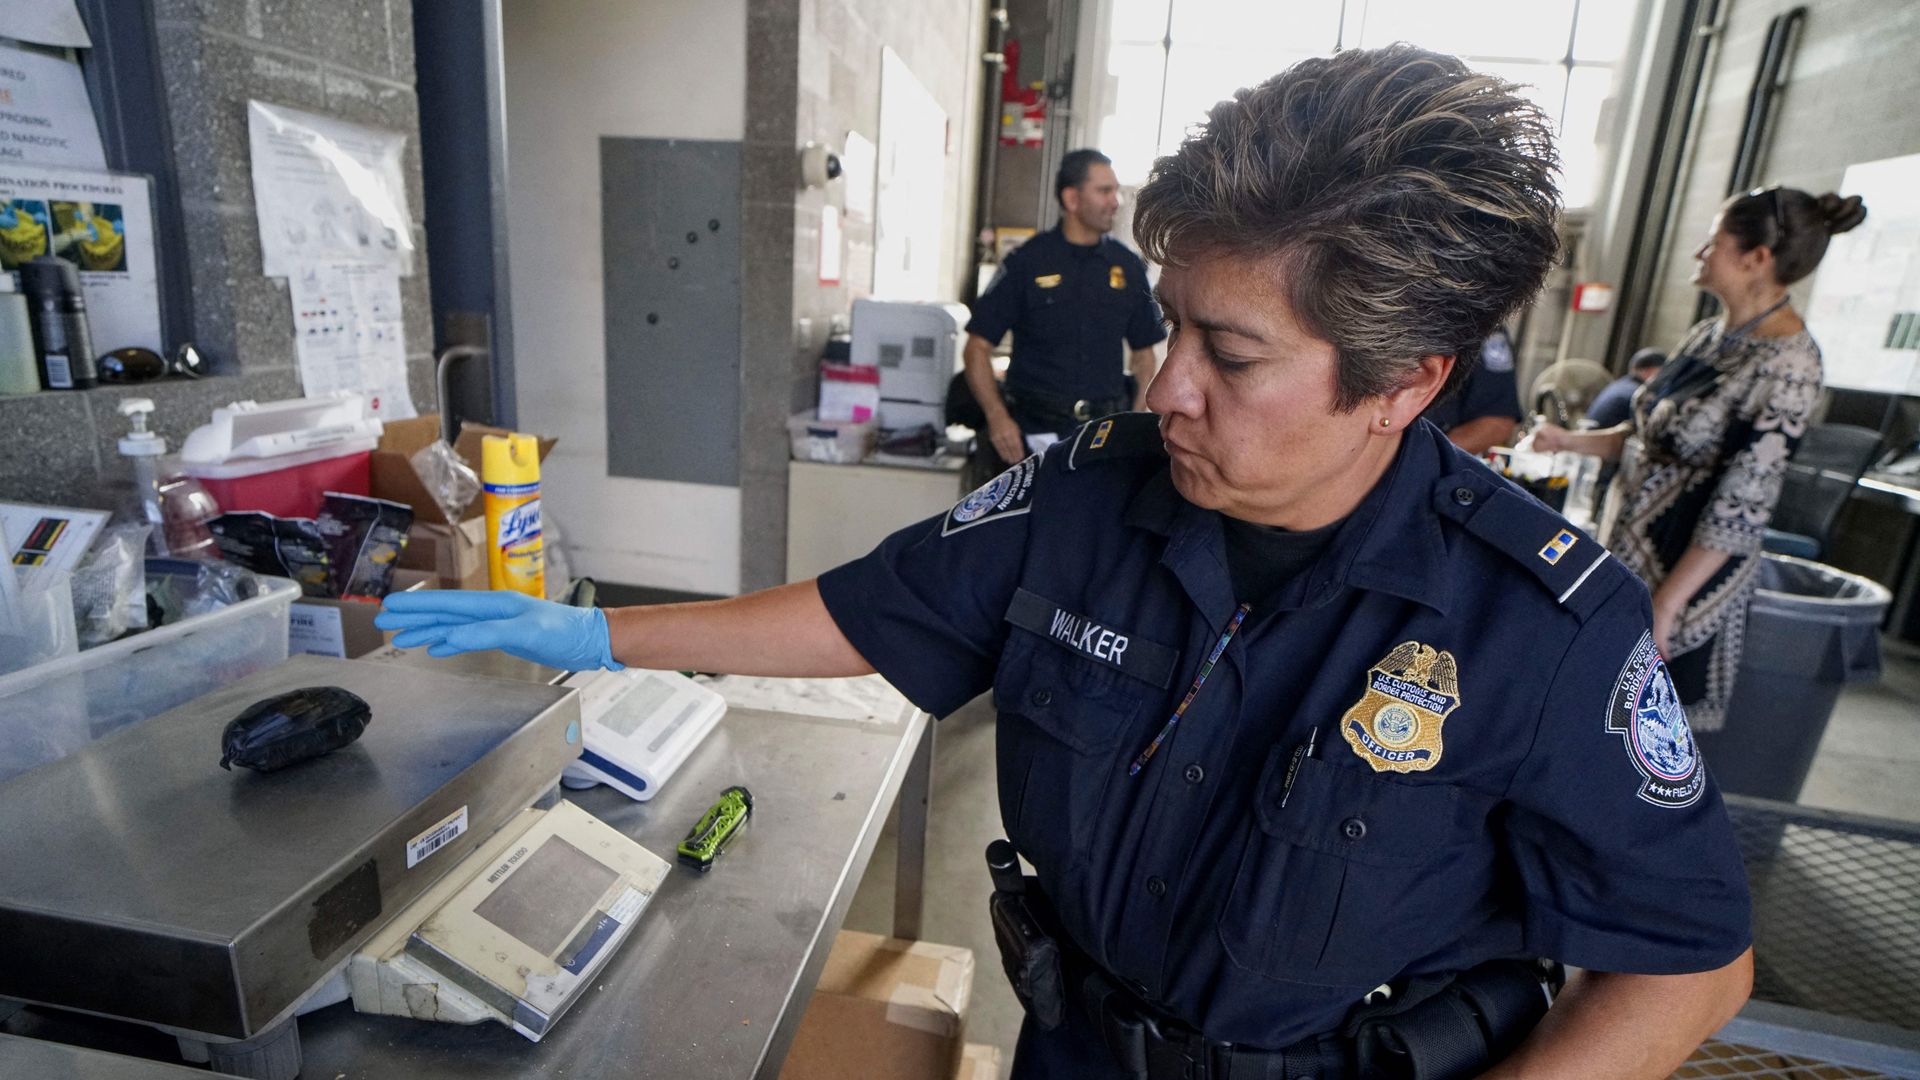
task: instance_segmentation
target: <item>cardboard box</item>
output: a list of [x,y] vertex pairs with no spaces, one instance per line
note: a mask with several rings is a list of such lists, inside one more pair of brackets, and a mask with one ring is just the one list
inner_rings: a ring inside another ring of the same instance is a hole
[[[372,623],[381,606],[378,602],[367,600],[302,597],[293,603],[289,616],[289,654],[307,653],[344,658],[359,658],[386,645],[387,635]],[[435,588],[437,580],[434,575],[406,569],[396,569],[391,583],[395,592]]]
[[[416,523],[449,525],[448,519],[412,468],[411,456],[440,437],[440,417],[436,414],[386,422],[378,446],[370,457],[370,487],[373,496],[407,504],[414,508]],[[507,435],[509,430],[473,423],[463,423],[454,448],[477,474],[481,463],[481,440],[486,435]],[[538,455],[544,461],[557,442],[555,438],[538,436]],[[481,497],[477,494],[461,520],[471,519],[483,513]]]
[[999,1080],[1001,1073],[1001,1053],[997,1046],[969,1043],[964,1046],[959,1067],[953,1080]]
[[487,574],[484,518],[474,516],[457,526],[416,522],[409,530],[408,540],[397,565],[402,568],[428,573],[438,577],[441,588],[451,588],[478,575],[484,588]]
[[782,1080],[951,1080],[960,1066],[965,1016],[970,996],[974,960],[970,949],[895,939],[843,930],[834,944],[780,1074]]

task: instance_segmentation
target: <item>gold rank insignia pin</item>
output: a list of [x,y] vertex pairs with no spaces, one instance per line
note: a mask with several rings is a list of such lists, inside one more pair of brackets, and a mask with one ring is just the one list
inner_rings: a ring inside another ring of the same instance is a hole
[[1343,714],[1340,723],[1341,733],[1352,749],[1376,771],[1412,772],[1429,770],[1440,762],[1443,752],[1441,729],[1446,718],[1460,703],[1456,661],[1450,653],[1415,641],[1403,642],[1369,670],[1364,695]]
[[1549,565],[1557,565],[1558,561],[1576,544],[1578,537],[1570,530],[1560,530],[1539,552],[1537,556]]
[[1124,269],[1118,266],[1110,266],[1109,283],[1112,289],[1123,289],[1126,285],[1126,277]]
[[1037,286],[1043,289],[1049,289],[1058,286],[1062,280],[1061,274],[1048,274],[1039,276],[1034,279]]

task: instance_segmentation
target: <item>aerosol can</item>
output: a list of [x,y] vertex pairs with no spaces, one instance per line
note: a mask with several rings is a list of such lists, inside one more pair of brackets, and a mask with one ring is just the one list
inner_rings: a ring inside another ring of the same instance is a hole
[[485,436],[482,445],[482,477],[490,588],[497,590],[513,590],[544,599],[544,561],[540,499],[540,467],[537,439],[531,435],[517,433],[505,436]]

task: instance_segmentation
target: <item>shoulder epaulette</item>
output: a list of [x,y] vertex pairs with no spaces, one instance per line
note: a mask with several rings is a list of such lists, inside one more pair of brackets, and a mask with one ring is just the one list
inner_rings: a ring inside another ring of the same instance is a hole
[[1563,607],[1584,621],[1632,574],[1598,542],[1551,509],[1494,475],[1453,473],[1437,483],[1433,501],[1442,514],[1459,522],[1467,532],[1510,558],[1526,570]]
[[1115,414],[1088,422],[1075,435],[1066,466],[1070,472],[1087,463],[1152,457],[1165,458],[1167,453],[1159,431],[1158,417],[1148,412],[1128,412]]

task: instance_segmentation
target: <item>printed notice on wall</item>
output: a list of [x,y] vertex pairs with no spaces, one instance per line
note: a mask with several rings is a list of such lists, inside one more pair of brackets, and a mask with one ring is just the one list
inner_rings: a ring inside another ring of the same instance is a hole
[[66,58],[0,43],[0,163],[29,163],[105,170],[107,165],[99,132],[79,65]]
[[334,262],[313,264],[296,270],[289,278],[299,371],[304,393],[311,398],[344,391],[366,395],[371,413],[385,421],[416,416],[406,380],[403,315],[396,270],[382,265]]
[[248,107],[252,173],[265,275],[289,277],[305,265],[350,262],[386,266],[401,276],[411,275],[413,246],[402,162],[406,136],[252,100]]
[[0,11],[0,35],[22,41],[57,47],[88,48],[93,44],[73,0],[9,0]]
[[11,272],[38,255],[57,255],[77,265],[86,301],[92,341],[97,354],[132,345],[162,351],[150,181],[142,177],[69,168],[0,163],[0,270]]

